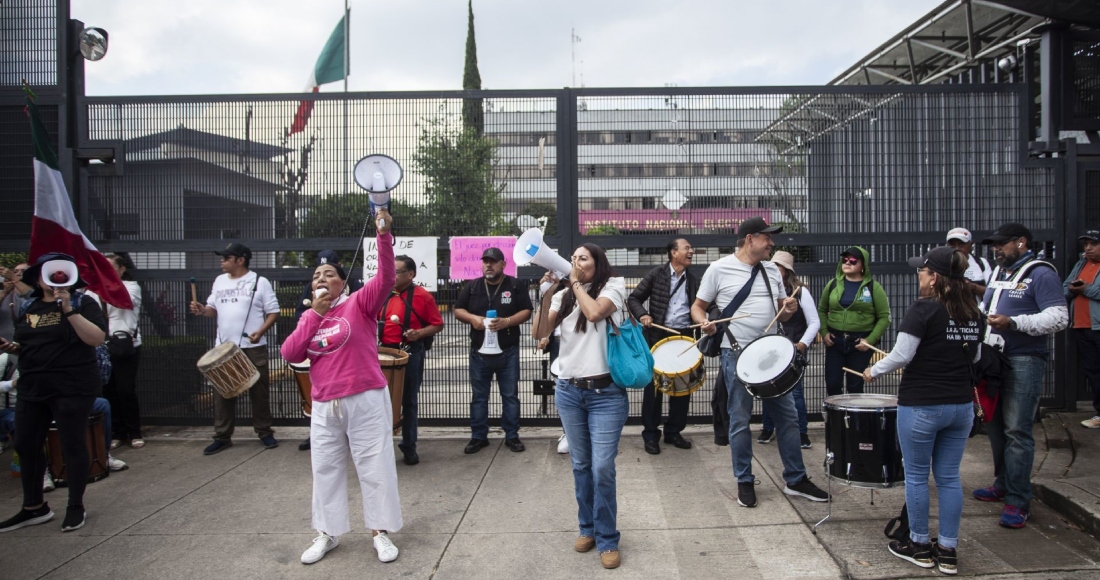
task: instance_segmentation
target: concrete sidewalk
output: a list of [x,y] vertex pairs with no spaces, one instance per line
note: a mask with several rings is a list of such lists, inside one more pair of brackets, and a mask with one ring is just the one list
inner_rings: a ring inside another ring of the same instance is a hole
[[[391,536],[402,553],[393,564],[378,563],[362,521],[357,485],[351,479],[353,532],[321,562],[307,567],[297,560],[311,542],[309,455],[295,449],[305,429],[280,428],[281,448],[265,451],[248,429],[240,429],[234,447],[210,458],[202,455],[210,429],[163,429],[150,433],[143,450],[119,449],[117,455],[132,467],[87,487],[88,524],[70,535],[59,531],[67,493],[63,488],[46,495],[58,516],[52,522],[0,535],[0,576],[8,580],[36,578],[194,578],[199,575],[240,578],[392,578],[470,579],[474,578],[573,579],[614,575],[618,578],[887,578],[935,576],[889,554],[881,528],[903,505],[903,488],[872,492],[834,485],[833,517],[814,536],[809,529],[828,512],[828,506],[782,495],[782,470],[775,444],[755,445],[759,505],[755,510],[738,507],[728,448],[715,446],[709,429],[686,433],[696,444],[690,451],[664,446],[657,457],[644,453],[639,427],[627,427],[617,461],[622,568],[605,572],[596,553],[578,554],[572,550],[576,511],[568,456],[555,454],[558,430],[524,429],[527,452],[514,454],[502,446],[500,432],[491,433],[491,446],[474,455],[464,455],[465,429],[425,429],[419,447],[422,464],[411,467],[398,463],[405,528]],[[1008,530],[997,525],[1001,505],[966,500],[959,551],[960,574],[1002,578],[1100,578],[1100,542],[1039,501],[1034,503],[1032,519],[1024,530]],[[990,484],[992,469],[986,438],[980,435],[969,443],[962,473],[966,491]],[[825,488],[823,434],[819,426],[810,433],[815,446],[803,454],[812,478]],[[21,492],[17,479],[0,479],[0,515],[6,517],[20,508]],[[1066,460],[1058,447],[1047,453],[1039,424],[1038,477]],[[1080,452],[1067,468],[1085,463]],[[0,462],[10,461],[11,451],[0,455]]]

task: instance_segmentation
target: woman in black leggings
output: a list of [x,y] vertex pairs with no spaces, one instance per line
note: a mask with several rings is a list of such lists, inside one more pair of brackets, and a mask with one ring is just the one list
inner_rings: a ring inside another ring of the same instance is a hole
[[44,447],[51,420],[57,425],[69,481],[68,507],[61,531],[81,529],[85,521],[83,497],[90,467],[86,441],[90,411],[102,384],[94,348],[105,341],[105,324],[101,308],[96,301],[71,292],[84,285],[76,276],[77,269],[73,258],[63,254],[52,253],[41,256],[23,275],[23,282],[34,288],[32,299],[20,313],[15,323],[14,342],[0,341],[0,351],[19,354],[19,393],[15,413],[16,435],[15,447],[21,458],[22,467],[23,507],[18,514],[0,523],[0,533],[49,521],[55,515],[43,498],[43,479],[47,464]]

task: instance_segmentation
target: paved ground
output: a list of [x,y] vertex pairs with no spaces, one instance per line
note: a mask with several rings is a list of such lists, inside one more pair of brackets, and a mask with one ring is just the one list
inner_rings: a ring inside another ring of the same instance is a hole
[[[889,578],[934,576],[888,554],[881,528],[903,503],[903,489],[871,491],[834,486],[833,518],[813,536],[809,528],[826,514],[829,506],[783,496],[776,445],[756,445],[759,508],[738,508],[728,448],[715,446],[708,429],[688,432],[696,447],[686,451],[665,446],[659,457],[645,454],[637,427],[627,427],[618,461],[619,509],[623,563],[619,570],[603,571],[595,553],[577,554],[570,548],[575,535],[575,506],[568,457],[555,453],[557,430],[524,430],[528,451],[516,454],[502,447],[500,433],[492,434],[492,445],[472,457],[461,453],[467,437],[462,430],[426,429],[420,448],[422,463],[414,468],[397,463],[406,528],[392,536],[402,555],[390,565],[377,562],[358,508],[352,515],[353,532],[320,563],[306,567],[297,560],[312,538],[309,501],[311,486],[308,455],[295,448],[305,429],[281,429],[282,447],[266,452],[252,437],[238,437],[233,448],[211,458],[202,455],[207,429],[160,429],[142,450],[122,449],[116,454],[132,468],[87,487],[88,524],[70,535],[59,532],[65,501],[64,489],[46,495],[59,517],[50,523],[5,534],[0,538],[0,575],[7,580],[38,578],[194,578],[200,575],[239,578],[387,578],[460,579],[483,578],[566,579],[598,577],[635,578]],[[1073,523],[1038,501],[1027,529],[1010,531],[997,525],[1000,506],[966,501],[959,549],[961,574],[995,578],[1100,578],[1100,542],[1081,529],[1094,520]],[[1082,503],[1096,505],[1100,431],[1086,431],[1075,423],[1088,415],[1078,413],[1041,425],[1036,478],[1047,488],[1063,485],[1078,490]],[[969,442],[962,475],[967,490],[990,483],[988,441],[981,435]],[[0,514],[14,513],[22,499],[17,479],[0,479]],[[820,428],[810,431],[816,445],[804,455],[816,481],[822,485],[823,434]],[[1047,451],[1045,426],[1054,430],[1054,447]],[[0,456],[3,465],[10,460],[10,451]]]

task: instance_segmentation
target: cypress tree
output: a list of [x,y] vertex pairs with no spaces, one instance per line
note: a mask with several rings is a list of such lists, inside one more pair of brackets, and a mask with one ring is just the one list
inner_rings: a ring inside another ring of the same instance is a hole
[[[468,33],[466,41],[465,64],[463,78],[463,90],[478,90],[482,89],[481,80],[478,68],[472,0],[469,0],[468,9]],[[463,103],[463,124],[466,129],[472,129],[480,136],[484,130],[484,112],[481,98],[466,98]]]

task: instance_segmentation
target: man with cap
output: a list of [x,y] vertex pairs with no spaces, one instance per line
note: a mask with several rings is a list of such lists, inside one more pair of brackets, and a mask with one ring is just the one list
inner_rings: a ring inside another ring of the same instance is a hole
[[[702,279],[690,313],[694,322],[702,325],[701,331],[709,336],[718,332],[719,327],[708,319],[707,311],[712,302],[723,311],[723,317],[731,315],[724,311],[733,302],[735,313],[751,315],[731,322],[723,333],[720,363],[728,389],[729,439],[734,474],[738,483],[738,503],[744,507],[755,507],[756,501],[752,468],[753,453],[749,425],[754,399],[737,378],[736,365],[741,348],[767,332],[775,332],[775,326],[767,328],[777,313],[779,322],[789,320],[798,308],[798,299],[788,297],[778,268],[768,260],[774,246],[772,235],[782,231],[781,227],[768,225],[761,217],[753,217],[741,222],[737,234],[744,242],[736,252],[711,264]],[[762,401],[776,424],[779,452],[784,468],[784,494],[803,497],[813,501],[828,501],[829,495],[810,481],[803,462],[795,405],[792,393]]]
[[[493,375],[497,378],[502,402],[501,425],[505,433],[505,445],[514,452],[523,452],[525,447],[518,437],[520,408],[518,396],[519,361],[519,326],[530,318],[533,309],[527,289],[516,278],[504,274],[505,256],[499,248],[491,247],[483,251],[482,260],[483,277],[471,280],[463,287],[455,304],[455,319],[470,326],[470,338],[469,373],[473,392],[470,406],[472,438],[465,448],[465,453],[472,454],[489,445],[488,438],[488,405]],[[487,330],[495,332],[500,353],[481,353]],[[494,312],[496,316],[486,317],[488,312]]]
[[999,403],[987,428],[993,455],[996,481],[991,486],[973,491],[973,497],[983,501],[1005,501],[1000,524],[1010,528],[1023,528],[1029,515],[1029,506],[1033,495],[1030,479],[1034,456],[1033,423],[1038,406],[1048,354],[1048,335],[1066,328],[1068,321],[1067,305],[1059,276],[1053,266],[1037,259],[1029,247],[1033,239],[1030,229],[1018,223],[1005,223],[981,243],[992,248],[996,266],[984,297],[982,308],[988,315],[985,342],[999,348],[1010,358],[1012,368],[1005,378],[999,394]]
[[[691,327],[690,307],[694,302],[699,283],[698,277],[689,271],[694,251],[687,239],[678,238],[669,242],[666,249],[669,261],[649,271],[626,300],[630,311],[644,325],[646,340],[651,347],[672,334],[653,325],[659,325],[673,329],[679,334],[694,338],[695,332]],[[660,424],[662,416],[662,394],[651,381],[645,388],[642,407],[643,441],[646,452],[652,454],[660,454],[659,442],[662,435]],[[681,432],[686,426],[691,393],[680,396],[670,396],[668,417],[665,423],[664,442],[678,448],[691,449],[691,442],[683,438]]]
[[979,256],[973,255],[974,242],[970,231],[961,227],[956,227],[948,232],[946,237],[947,245],[952,247],[964,254],[970,262],[964,276],[969,282],[969,286],[978,301],[981,301],[992,272],[992,268],[987,260]]
[[1084,376],[1093,393],[1093,405],[1097,415],[1081,422],[1084,427],[1092,429],[1100,429],[1100,276],[1097,275],[1100,270],[1100,230],[1093,229],[1085,232],[1079,239],[1084,245],[1084,253],[1063,283],[1064,294],[1069,303],[1071,334],[1077,346],[1077,358],[1083,371]]
[[[249,270],[252,254],[249,248],[239,243],[229,243],[224,250],[215,252],[221,259],[223,274],[217,277],[205,305],[192,301],[189,309],[194,315],[217,318],[216,345],[225,342],[236,343],[261,374],[259,380],[249,391],[252,408],[253,427],[265,448],[271,449],[279,446],[272,429],[272,415],[270,407],[270,385],[267,346],[264,335],[278,319],[279,305],[271,284],[267,279]],[[204,454],[213,455],[231,446],[238,397],[227,399],[215,391],[215,433],[213,443],[205,448]]]

